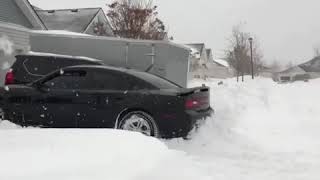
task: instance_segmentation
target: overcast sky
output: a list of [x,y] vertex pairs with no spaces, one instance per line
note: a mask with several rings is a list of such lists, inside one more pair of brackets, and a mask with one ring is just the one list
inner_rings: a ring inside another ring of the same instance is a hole
[[[318,11],[320,4],[320,0],[220,0],[153,0],[159,7],[160,16],[169,28],[169,33],[174,37],[176,42],[183,43],[194,43],[205,42],[208,48],[212,48],[216,58],[221,57],[226,46],[226,40],[230,34],[233,26],[242,22],[246,23],[245,29],[258,37],[266,60],[270,62],[274,60],[280,61],[284,64],[290,61],[296,63],[309,60],[313,55],[313,48],[320,45],[320,14]],[[72,8],[97,7],[104,7],[111,0],[30,0],[30,2],[39,7],[45,9]]]

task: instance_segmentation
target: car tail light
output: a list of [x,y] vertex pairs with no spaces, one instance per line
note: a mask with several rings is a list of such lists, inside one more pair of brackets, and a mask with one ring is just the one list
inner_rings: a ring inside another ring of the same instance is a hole
[[188,99],[187,101],[186,99],[185,105],[186,109],[194,109],[198,107],[199,107],[200,102],[198,100],[194,99]]
[[185,103],[185,108],[188,109],[198,109],[207,108],[209,106],[209,102],[207,97],[197,97],[195,98],[191,98],[186,100]]
[[9,85],[14,83],[14,74],[12,69],[8,71],[5,78],[5,85]]

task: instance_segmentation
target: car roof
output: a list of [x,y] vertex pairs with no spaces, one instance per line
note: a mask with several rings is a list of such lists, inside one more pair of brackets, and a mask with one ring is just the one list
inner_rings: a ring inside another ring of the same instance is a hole
[[29,52],[24,54],[19,55],[15,56],[18,58],[19,57],[42,57],[51,58],[49,57],[53,58],[68,59],[73,60],[75,59],[88,61],[93,62],[98,62],[102,63],[104,61],[96,59],[82,56],[75,56],[65,55],[57,54],[37,52]]
[[[75,66],[69,66],[62,69],[67,70],[83,70],[94,69],[99,70],[97,69],[105,70],[109,70],[123,72],[124,72],[131,70],[129,69],[118,67],[109,66],[105,65],[101,66],[100,64],[100,66],[96,65],[77,65]],[[134,69],[133,71],[135,71]]]

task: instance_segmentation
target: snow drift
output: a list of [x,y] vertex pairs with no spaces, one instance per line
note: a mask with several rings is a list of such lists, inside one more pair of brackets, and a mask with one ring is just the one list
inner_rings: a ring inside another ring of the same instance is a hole
[[191,158],[187,157],[185,153],[173,150],[169,150],[163,143],[158,140],[135,133],[112,130],[51,130],[18,129],[14,130],[4,130],[0,131],[0,179],[21,180],[41,180],[45,179],[50,180],[101,180],[105,179],[120,180],[140,179],[143,180],[183,179],[187,180],[196,179],[209,179],[204,176],[202,170],[194,164]]
[[231,79],[224,81],[223,85],[217,85],[220,80],[202,81],[195,81],[191,83],[191,87],[205,83],[211,87],[211,103],[216,111],[216,115],[212,119],[208,119],[206,123],[199,131],[194,133],[191,141],[173,140],[166,142],[170,148],[184,151],[193,156],[201,163],[213,179],[225,180],[237,180],[241,179],[248,180],[260,179],[267,180],[281,180],[285,179],[296,180],[315,180],[319,178],[320,174],[317,167],[320,167],[320,145],[319,141],[320,137],[320,106],[317,105],[320,101],[319,91],[320,87],[320,80],[314,80],[309,83],[299,82],[291,84],[276,84],[270,79],[258,78],[253,81],[247,76],[245,82],[236,83],[236,79]]

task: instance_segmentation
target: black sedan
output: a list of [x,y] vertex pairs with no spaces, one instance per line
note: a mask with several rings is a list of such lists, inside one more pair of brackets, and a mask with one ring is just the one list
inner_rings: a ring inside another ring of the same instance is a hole
[[137,131],[149,136],[162,138],[185,137],[193,128],[198,120],[201,120],[211,115],[210,98],[209,88],[204,86],[199,88],[187,89],[181,87],[169,81],[154,75],[133,70],[101,66],[84,65],[64,68],[48,75],[47,76],[27,85],[10,85],[0,90],[0,98],[3,108],[5,118],[17,124],[24,126],[33,126],[47,128],[115,128],[132,131]]

